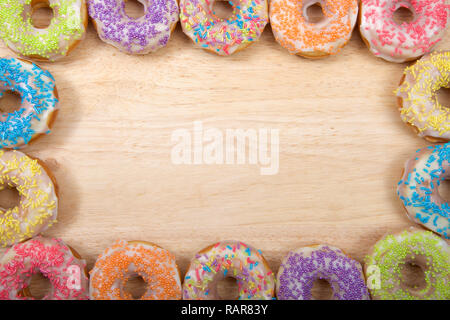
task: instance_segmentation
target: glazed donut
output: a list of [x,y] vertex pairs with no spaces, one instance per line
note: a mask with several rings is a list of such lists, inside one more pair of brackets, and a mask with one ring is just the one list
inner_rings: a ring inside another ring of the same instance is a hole
[[98,0],[90,0],[88,3],[89,14],[93,21],[96,29],[99,35],[100,39],[124,52],[131,54],[145,54],[156,51],[160,48],[165,47],[173,30],[178,22],[179,12],[177,0],[137,0],[144,5],[145,14],[141,17],[136,19],[130,18],[125,12],[125,0],[114,0],[110,1]]
[[[446,4],[446,0],[387,0],[383,1],[375,0],[361,0],[359,17],[360,23],[360,32],[364,41],[372,53],[377,56],[391,62],[401,63],[414,60],[431,51],[434,45],[441,40],[445,31],[447,23],[449,6]],[[402,7],[408,8],[414,16],[411,22],[404,22],[400,25],[395,22],[393,18],[395,11]]]
[[89,298],[88,289],[88,280],[86,268],[86,263],[75,250],[68,246],[60,239],[52,239],[39,236],[25,242],[17,244],[8,249],[0,261],[0,299],[5,300],[33,299],[29,290],[32,275],[39,272],[48,279],[51,285],[51,290],[42,300],[86,300]]
[[277,298],[280,300],[314,300],[311,292],[314,282],[319,279],[323,279],[329,282],[333,291],[332,300],[369,300],[370,298],[368,290],[366,286],[361,264],[347,256],[343,251],[335,247],[324,245],[317,245],[298,249],[289,253],[283,260],[277,275]]
[[440,52],[436,52],[426,55],[412,66],[406,68],[399,87],[396,92],[397,98],[402,120],[413,128],[419,136],[431,142],[445,142],[450,140],[450,112],[448,108],[440,103],[436,95],[437,91],[442,88],[450,88],[450,51],[444,51]]
[[8,187],[17,189],[20,198],[20,202],[16,207],[8,209],[0,208],[0,212],[2,217],[0,221],[0,245],[3,247],[31,238],[48,229],[56,220],[58,209],[58,192],[56,182],[52,174],[39,159],[34,159],[18,151],[4,151],[0,150],[0,190]]
[[217,283],[227,277],[235,278],[239,288],[239,300],[268,300],[273,298],[275,285],[274,276],[261,252],[241,242],[235,241],[222,241],[208,247],[200,251],[192,260],[189,268],[185,276],[183,287],[183,299],[188,300],[210,300],[221,299],[217,292]]
[[[87,10],[85,0],[0,0],[0,23],[2,27],[0,30],[0,36],[11,50],[20,55],[38,60],[50,61],[54,61],[63,57],[70,53],[83,38],[87,27],[88,19]],[[31,15],[36,9],[49,6],[55,14],[48,28],[44,29],[35,28],[31,21]]]
[[20,94],[22,103],[19,109],[9,113],[0,113],[0,148],[15,149],[22,147],[35,140],[42,135],[48,134],[58,112],[58,93],[53,76],[47,71],[42,69],[30,62],[13,58],[0,58],[0,99],[5,91],[10,91]]
[[222,19],[216,16],[213,10],[214,0],[180,0],[180,20],[183,31],[190,38],[201,48],[211,51],[219,55],[230,55],[243,49],[259,39],[268,21],[268,9],[267,0],[240,0],[228,1],[233,7],[233,14],[227,19]]
[[[410,300],[415,299],[446,300],[450,299],[450,248],[446,242],[431,232],[412,227],[397,234],[386,236],[376,243],[366,258],[365,271],[367,282],[372,298],[376,300]],[[410,286],[403,280],[404,276],[402,269],[406,264],[412,264],[421,268],[424,274],[425,285],[416,287]]]
[[449,203],[442,199],[439,193],[439,187],[442,180],[449,179],[450,175],[450,144],[445,144],[427,147],[417,151],[413,158],[407,161],[405,165],[401,180],[398,184],[397,193],[405,208],[410,219],[426,228],[439,234],[446,238],[450,238],[450,208]]
[[[358,4],[357,0],[271,0],[270,9],[270,21],[275,38],[277,42],[291,53],[310,58],[321,58],[338,53],[347,43],[350,40],[353,29],[356,23],[358,11]],[[316,4],[320,4],[324,15],[323,19],[316,23],[312,22],[307,12],[308,8]]]
[[181,282],[179,273],[175,258],[171,253],[151,243],[140,241],[118,241],[100,255],[91,271],[90,292],[91,299],[100,300],[133,300],[132,295],[124,289],[126,282],[132,277],[138,275],[142,277],[147,284],[147,290],[140,299],[143,300],[177,300],[181,299]]

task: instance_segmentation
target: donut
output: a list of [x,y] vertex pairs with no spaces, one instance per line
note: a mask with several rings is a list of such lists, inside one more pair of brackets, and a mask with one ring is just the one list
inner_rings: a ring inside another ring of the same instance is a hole
[[[358,12],[358,0],[271,0],[270,9],[270,20],[273,33],[277,42],[291,53],[308,58],[321,58],[336,54],[345,46],[350,39],[353,30],[356,23]],[[313,22],[309,16],[307,11],[309,7],[319,4],[322,7],[323,17],[318,23]]]
[[129,17],[125,12],[125,0],[113,0],[109,1],[99,0],[90,0],[88,3],[89,14],[93,21],[96,29],[101,40],[117,48],[123,52],[130,54],[146,54],[157,50],[166,46],[179,18],[179,12],[177,0],[138,0],[144,7],[145,14],[141,17],[136,19]]
[[20,200],[17,206],[8,209],[0,208],[1,217],[0,222],[0,245],[3,247],[12,245],[15,243],[23,241],[42,233],[55,223],[58,211],[58,191],[55,179],[49,169],[38,159],[34,159],[16,150],[10,151],[6,151],[0,150],[0,190],[7,188],[15,188],[19,194]]
[[319,279],[325,279],[330,285],[333,291],[332,300],[369,300],[370,298],[368,290],[366,286],[361,264],[349,257],[341,250],[335,247],[326,245],[317,245],[302,248],[289,252],[282,262],[277,275],[277,288],[276,286],[277,299],[282,300],[315,300],[311,292],[315,281]]
[[102,253],[97,260],[93,269],[90,273],[91,277],[90,284],[90,295],[91,299],[100,300],[133,300],[132,295],[124,289],[126,282],[131,278],[135,276],[141,276],[147,284],[147,288],[140,300],[181,300],[181,282],[178,268],[174,256],[166,250],[148,242],[140,241],[121,241],[116,241],[116,242]]
[[[8,47],[14,52],[19,55],[37,60],[50,61],[54,61],[66,56],[74,49],[84,36],[87,27],[88,19],[87,10],[85,0],[0,0],[0,23],[2,27],[0,30],[0,36]],[[32,24],[31,17],[32,13],[37,9],[44,7],[49,7],[53,10],[54,16],[48,28],[44,29],[37,28]]]
[[[420,299],[439,300],[446,300],[450,299],[450,248],[446,242],[431,232],[412,227],[395,234],[386,236],[376,243],[366,258],[365,271],[367,278],[367,282],[372,298],[376,300],[416,300]],[[424,275],[424,285],[414,286],[408,285],[404,279],[404,273],[403,268],[408,264],[414,265],[420,267]]]
[[422,225],[426,228],[439,234],[446,238],[450,238],[450,208],[449,203],[442,198],[439,193],[439,187],[442,180],[450,179],[450,143],[431,146],[416,151],[416,154],[406,162],[402,176],[397,188],[397,193],[405,208],[408,216],[414,222]]
[[239,290],[239,300],[266,300],[273,299],[275,286],[274,275],[260,251],[239,241],[222,241],[210,246],[198,252],[192,260],[185,276],[183,287],[183,299],[188,300],[214,300],[221,299],[217,291],[217,286],[218,282],[228,277],[236,279]]
[[[450,7],[446,4],[446,0],[386,0],[382,1],[376,0],[361,0],[359,17],[360,23],[360,33],[369,50],[376,56],[391,62],[401,63],[414,60],[429,52],[442,38],[446,28],[448,16],[448,11]],[[400,25],[394,21],[394,13],[401,7],[411,10],[413,17],[412,22],[404,22]]]
[[17,149],[22,147],[41,136],[49,133],[59,109],[58,104],[59,99],[54,77],[47,71],[30,62],[10,57],[6,58],[0,58],[0,100],[5,91],[10,91],[21,95],[21,106],[13,112],[0,112],[0,148],[13,149]]
[[233,8],[231,16],[227,19],[223,19],[216,16],[213,10],[213,5],[214,1],[208,0],[180,0],[180,20],[183,31],[195,44],[201,48],[215,53],[224,56],[230,55],[243,49],[259,39],[268,21],[268,7],[267,0],[242,0],[228,1]]
[[49,280],[51,287],[50,291],[42,300],[86,300],[89,298],[88,289],[88,280],[86,268],[86,262],[79,255],[76,251],[67,245],[60,239],[52,239],[39,236],[25,242],[16,244],[12,247],[8,249],[0,261],[0,299],[5,300],[11,300],[34,299],[29,290],[32,275],[40,272],[45,277]]
[[412,127],[417,134],[422,137],[431,142],[446,142],[450,140],[450,112],[448,108],[440,103],[436,95],[437,91],[442,88],[450,88],[450,51],[441,51],[439,52],[434,52],[423,57],[412,66],[406,68],[399,87],[396,91],[397,100],[401,115],[401,119],[407,124]]

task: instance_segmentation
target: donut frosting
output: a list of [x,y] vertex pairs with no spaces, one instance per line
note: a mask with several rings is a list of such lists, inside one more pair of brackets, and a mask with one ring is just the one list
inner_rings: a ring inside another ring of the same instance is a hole
[[250,44],[258,40],[268,22],[268,9],[267,0],[234,0],[229,2],[233,7],[233,12],[230,18],[226,19],[222,19],[216,16],[213,11],[213,5],[214,1],[208,0],[180,0],[180,20],[183,31],[187,35],[200,47],[211,51],[221,55],[229,55],[244,48]]
[[31,19],[32,6],[33,0],[0,0],[0,23],[2,27],[0,30],[0,36],[11,50],[23,56],[46,60],[56,60],[67,55],[67,54],[74,44],[81,40],[84,36],[87,23],[87,13],[85,0],[46,0],[49,7],[54,11],[54,17],[47,29],[39,29],[33,26]]
[[5,148],[19,148],[24,146],[34,139],[43,134],[48,134],[50,131],[50,121],[55,117],[55,113],[59,108],[55,80],[53,76],[47,71],[42,69],[30,62],[10,57],[0,59],[0,100],[5,91],[11,91],[21,95],[21,105],[19,109],[13,112],[7,113],[0,113],[0,147]]
[[[386,236],[376,243],[371,252],[366,258],[365,270],[368,277],[368,286],[373,299],[392,300],[414,300],[419,299],[442,300],[446,300],[450,299],[450,248],[446,242],[431,232],[422,230],[415,228],[410,228],[397,234]],[[425,283],[424,287],[413,288],[404,283],[403,279],[402,268],[406,263],[413,263],[419,266],[423,270]],[[373,280],[373,284],[369,284]]]
[[221,241],[199,252],[192,260],[189,269],[186,274],[183,286],[183,299],[188,300],[200,300],[221,299],[217,292],[217,283],[227,277],[231,277],[236,279],[239,290],[239,299],[246,300],[267,300],[273,298],[275,285],[274,276],[263,257],[261,252],[239,241]]
[[130,277],[137,276],[141,276],[147,284],[147,290],[140,299],[143,300],[177,300],[181,299],[181,282],[179,273],[174,256],[166,250],[149,243],[137,241],[131,241],[129,242],[121,240],[116,242],[99,256],[91,273],[90,290],[91,299],[100,300],[133,300],[132,295],[123,288]]
[[[338,53],[350,39],[354,27],[356,23],[358,12],[358,0],[272,0],[270,6],[270,20],[275,39],[292,54],[315,57],[320,56],[325,56]],[[314,4],[320,4],[324,15],[323,19],[316,23],[310,22],[308,18],[307,9]]]
[[16,188],[19,194],[20,202],[16,207],[7,209],[0,208],[1,217],[0,220],[0,245],[4,247],[30,238],[44,231],[56,221],[58,205],[58,199],[53,181],[39,162],[18,151],[4,151],[0,150],[0,190],[7,187]]
[[428,54],[411,66],[406,68],[404,72],[404,80],[396,91],[397,98],[400,98],[400,107],[401,117],[404,122],[413,126],[421,137],[434,138],[446,141],[450,140],[450,110],[439,102],[436,94],[439,89],[444,88],[450,88],[450,51],[442,51]]
[[442,181],[450,178],[450,144],[430,146],[417,151],[414,157],[413,157],[406,162],[404,172],[402,177],[398,184],[397,193],[407,211],[408,216],[415,222],[421,224],[428,229],[440,234],[446,238],[450,238],[450,205],[439,195],[439,187]]
[[144,15],[136,19],[130,18],[125,12],[125,0],[90,0],[88,3],[89,14],[94,21],[100,38],[107,43],[129,54],[144,54],[158,50],[160,48],[165,47],[169,39],[171,32],[174,28],[179,18],[179,12],[177,0],[139,0],[144,6]]
[[[442,39],[447,24],[449,7],[444,0],[361,0],[360,17],[360,32],[371,52],[377,56],[391,62],[401,63],[407,61],[413,60],[431,51],[434,45]],[[395,11],[402,7],[407,8],[412,12],[414,17],[411,22],[404,22],[400,25],[395,22],[393,18]]]
[[314,300],[311,291],[316,280],[323,279],[329,283],[333,291],[332,299],[337,300],[369,300],[370,298],[368,290],[366,286],[361,264],[347,256],[339,249],[335,247],[324,245],[305,247],[289,252],[282,262],[277,275],[277,298],[280,300]]
[[34,298],[23,295],[23,290],[28,288],[30,284],[32,275],[39,272],[48,279],[51,285],[50,291],[42,300],[86,300],[89,298],[88,289],[88,279],[85,272],[86,264],[85,260],[76,257],[70,248],[60,239],[52,239],[39,236],[25,242],[17,244],[8,249],[0,261],[0,299],[5,300],[33,299]]

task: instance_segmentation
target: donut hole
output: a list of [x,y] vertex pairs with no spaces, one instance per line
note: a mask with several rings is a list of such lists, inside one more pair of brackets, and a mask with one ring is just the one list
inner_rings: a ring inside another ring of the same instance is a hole
[[147,284],[141,275],[133,275],[128,278],[128,279],[125,284],[124,289],[127,292],[134,298],[132,299],[139,299],[143,297],[147,290]]
[[222,280],[217,283],[217,293],[221,300],[237,300],[239,297],[239,287],[236,279],[231,277],[226,277],[226,278]]
[[9,90],[4,92],[3,93],[0,97],[0,112],[4,114],[3,116],[6,117],[8,113],[12,113],[12,112],[20,110],[21,106],[21,97],[18,92]]
[[333,297],[333,292],[332,288],[330,284],[327,280],[322,279],[318,279],[313,282],[312,290],[311,288],[311,293],[312,297],[316,300],[329,300]]
[[20,201],[20,196],[18,190],[13,187],[7,186],[0,190],[0,208],[4,209],[5,210],[11,209],[19,205]]
[[32,1],[31,6],[31,22],[34,27],[38,29],[45,29],[49,27],[54,16],[54,12],[53,10],[49,5],[48,1],[42,1],[36,0],[38,1]]
[[441,198],[448,201],[450,198],[450,180],[441,180],[440,183],[440,185],[438,189],[438,192]]
[[402,6],[393,12],[393,20],[396,24],[401,25],[404,23],[410,24],[409,23],[413,22],[414,18],[414,14],[412,10],[411,9],[407,7]]
[[135,19],[142,18],[145,14],[145,8],[144,6],[140,1],[136,0],[125,0],[124,7],[125,14],[130,18]]
[[414,290],[421,290],[426,288],[427,284],[424,271],[422,267],[418,264],[413,261],[411,261],[404,264],[400,267],[401,276],[402,276],[401,282],[404,287]]
[[27,288],[28,293],[24,295],[30,295],[35,299],[39,300],[43,299],[46,295],[50,294],[51,290],[51,284],[48,278],[44,276],[41,272],[37,272],[32,275],[31,278],[29,286]]
[[322,5],[318,2],[317,2],[305,7],[303,10],[303,15],[306,21],[310,23],[318,23],[324,20],[325,16]]
[[448,108],[450,108],[450,88],[440,88],[436,93],[436,97],[439,103],[440,104],[445,107]]
[[212,8],[213,13],[216,17],[220,19],[225,20],[232,18],[234,9],[232,3],[228,2],[230,1],[218,0],[220,1],[214,1]]

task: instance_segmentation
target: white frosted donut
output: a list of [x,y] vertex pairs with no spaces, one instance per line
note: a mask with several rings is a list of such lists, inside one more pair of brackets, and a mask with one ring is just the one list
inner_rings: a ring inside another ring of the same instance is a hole
[[58,210],[58,199],[56,187],[54,182],[45,168],[41,165],[37,159],[33,159],[26,155],[18,151],[0,151],[0,190],[7,187],[16,188],[19,194],[20,200],[19,204],[15,208],[6,209],[0,208],[1,217],[0,232],[0,246],[9,246],[13,244],[30,238],[44,231],[56,221]]
[[[362,0],[360,6],[360,33],[365,42],[373,54],[388,61],[400,63],[413,60],[431,51],[434,45],[441,40],[445,31],[448,20],[448,16],[449,8],[445,0],[385,0],[381,1],[377,0]],[[413,13],[413,18],[411,22],[404,22],[400,25],[395,22],[393,18],[395,11],[402,7],[407,8]]]

